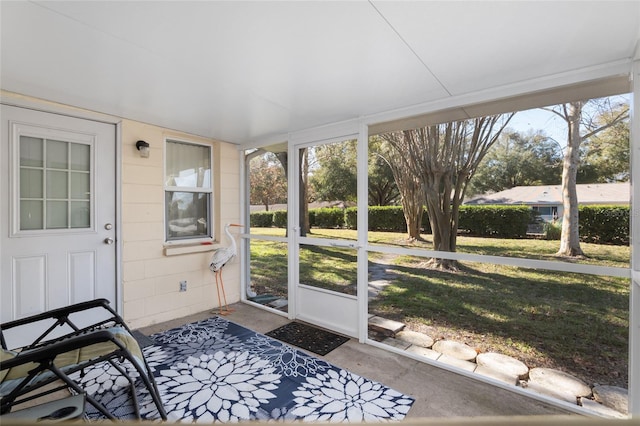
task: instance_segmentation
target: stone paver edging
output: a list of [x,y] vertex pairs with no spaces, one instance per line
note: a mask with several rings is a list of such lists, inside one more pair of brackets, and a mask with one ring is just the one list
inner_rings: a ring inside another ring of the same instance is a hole
[[503,354],[487,352],[479,353],[468,345],[450,340],[436,340],[425,334],[404,329],[404,324],[390,320],[394,331],[380,329],[388,320],[374,316],[369,319],[371,329],[385,335],[383,342],[406,351],[471,372],[479,374],[568,402],[580,405],[587,409],[609,417],[625,418],[628,412],[627,397],[628,389],[612,386],[594,385],[593,388],[576,377],[559,370],[547,368],[530,368],[520,360]]

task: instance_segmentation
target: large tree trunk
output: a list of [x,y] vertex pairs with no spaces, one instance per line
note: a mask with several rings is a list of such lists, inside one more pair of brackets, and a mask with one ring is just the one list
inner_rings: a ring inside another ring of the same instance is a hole
[[405,194],[404,191],[401,191],[401,201],[404,216],[407,227],[408,240],[410,241],[421,240],[421,225],[423,213],[423,199],[420,190]]
[[580,126],[583,102],[574,102],[569,104],[566,116],[568,123],[568,143],[563,162],[562,185],[563,209],[561,238],[560,247],[557,253],[560,256],[583,256],[584,254],[580,246],[579,231],[579,224],[578,201],[576,185],[577,173],[580,161],[580,146],[582,139],[580,132]]
[[[457,241],[457,219],[454,227],[453,213],[451,201],[451,179],[448,172],[431,174],[430,183],[425,189],[425,195],[433,239],[433,248],[437,251],[455,252]],[[426,263],[429,267],[442,270],[456,271],[458,267],[456,260],[437,258],[432,258]]]
[[401,196],[401,203],[405,220],[407,227],[408,241],[422,240],[420,233],[425,201],[420,182],[413,169],[407,161],[406,154],[401,152],[402,141],[398,140],[396,144],[392,144],[388,150],[382,156],[389,166]]

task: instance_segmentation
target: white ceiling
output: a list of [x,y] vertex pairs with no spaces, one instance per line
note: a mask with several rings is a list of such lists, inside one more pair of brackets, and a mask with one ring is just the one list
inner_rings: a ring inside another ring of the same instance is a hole
[[1,89],[240,144],[276,138],[294,131],[365,116],[389,119],[452,99],[487,100],[505,86],[524,93],[565,81],[570,83],[630,68],[631,60],[637,55],[640,36],[640,1],[559,2],[543,1],[323,1],[319,2],[125,1],[14,2],[1,0],[1,50],[0,79]]

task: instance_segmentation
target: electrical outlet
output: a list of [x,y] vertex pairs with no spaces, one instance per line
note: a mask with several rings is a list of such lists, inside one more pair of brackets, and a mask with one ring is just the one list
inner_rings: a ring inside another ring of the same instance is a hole
[[180,281],[180,287],[179,291],[182,292],[183,292],[187,291],[187,282],[185,279],[184,281]]

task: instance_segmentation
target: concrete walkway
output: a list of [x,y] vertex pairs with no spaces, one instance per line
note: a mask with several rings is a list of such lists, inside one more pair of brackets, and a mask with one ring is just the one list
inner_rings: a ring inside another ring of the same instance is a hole
[[[415,402],[406,419],[494,416],[526,416],[567,415],[571,417],[581,417],[550,404],[458,374],[379,348],[362,344],[353,339],[321,358],[359,375],[379,382],[415,398]],[[231,306],[236,310],[225,318],[261,333],[265,333],[289,322],[287,318],[247,304],[239,303]],[[147,335],[190,322],[196,321],[213,316],[209,311],[145,328],[140,330]]]

